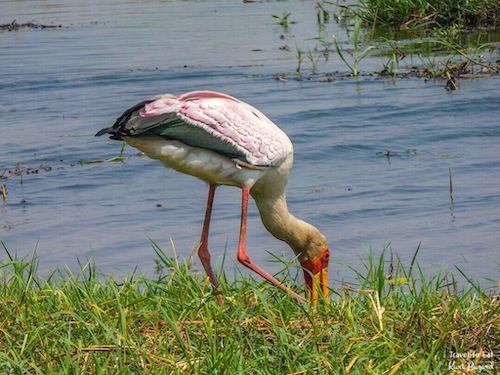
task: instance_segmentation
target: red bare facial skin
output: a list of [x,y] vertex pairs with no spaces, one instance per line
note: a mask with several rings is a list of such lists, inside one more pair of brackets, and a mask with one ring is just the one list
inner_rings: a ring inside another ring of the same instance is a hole
[[319,273],[323,269],[328,267],[329,258],[331,253],[326,245],[320,256],[309,262],[302,263],[304,270],[304,276],[305,282],[310,291],[312,289],[312,275]]

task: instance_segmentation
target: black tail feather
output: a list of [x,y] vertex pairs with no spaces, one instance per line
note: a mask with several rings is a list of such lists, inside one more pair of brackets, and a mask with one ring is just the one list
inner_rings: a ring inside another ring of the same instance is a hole
[[134,112],[140,109],[154,100],[150,99],[150,100],[146,100],[139,103],[131,107],[124,112],[115,122],[112,127],[102,129],[95,134],[95,136],[100,136],[104,134],[111,134],[110,138],[112,139],[121,140],[123,135],[128,135],[125,127],[128,121]]
[[96,137],[101,136],[105,134],[109,134],[113,132],[113,127],[108,127],[110,128],[106,128],[102,129],[95,134]]

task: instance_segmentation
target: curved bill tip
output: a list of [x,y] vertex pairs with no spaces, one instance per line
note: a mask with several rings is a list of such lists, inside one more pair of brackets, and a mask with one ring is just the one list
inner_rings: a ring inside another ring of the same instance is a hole
[[313,275],[314,279],[311,286],[311,300],[312,304],[317,304],[320,294],[320,290],[323,297],[327,304],[329,303],[329,299],[328,276],[328,267],[323,267],[325,268],[321,268],[319,272]]

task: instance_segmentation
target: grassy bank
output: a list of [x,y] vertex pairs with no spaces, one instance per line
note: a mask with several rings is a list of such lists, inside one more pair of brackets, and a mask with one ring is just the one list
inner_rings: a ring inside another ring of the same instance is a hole
[[359,7],[361,17],[368,22],[375,25],[383,27],[392,27],[400,29],[405,29],[417,27],[422,27],[439,28],[446,27],[469,28],[486,27],[493,28],[498,27],[498,0],[397,0],[393,1],[381,0],[360,0]]
[[[153,280],[135,274],[121,282],[98,275],[93,265],[83,266],[79,275],[54,273],[45,281],[36,275],[36,259],[17,259],[7,252],[0,269],[2,281],[0,296],[0,373],[29,373],[139,373],[304,374],[308,373],[363,374],[415,374],[448,373],[450,368],[458,370],[468,365],[492,374],[498,358],[491,358],[498,333],[498,299],[474,284],[460,292],[456,290],[453,276],[444,273],[425,280],[416,261],[405,267],[401,263],[368,257],[365,269],[355,272],[360,285],[336,288],[330,305],[313,307],[296,303],[289,297],[264,283],[241,277],[231,283],[222,277],[223,307],[216,303],[206,278],[192,270],[189,263],[168,256],[156,246],[163,271]],[[293,278],[287,277],[289,284],[299,284]],[[463,355],[475,356],[469,362]]]

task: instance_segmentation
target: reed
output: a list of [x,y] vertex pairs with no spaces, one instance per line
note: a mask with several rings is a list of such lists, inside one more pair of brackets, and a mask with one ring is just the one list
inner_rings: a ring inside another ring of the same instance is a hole
[[[416,260],[417,252],[407,267],[396,257],[383,252],[379,257],[369,254],[362,269],[353,269],[357,284],[335,286],[331,304],[314,307],[297,303],[288,296],[265,283],[241,276],[231,281],[222,273],[220,288],[224,301],[222,306],[218,305],[206,276],[193,270],[190,260],[181,260],[173,251],[170,255],[153,243],[161,268],[155,279],[133,273],[121,281],[100,274],[93,263],[83,264],[78,273],[55,271],[43,280],[37,273],[37,257],[17,258],[4,246],[5,257],[0,266],[0,372],[17,374],[80,373],[267,373],[404,374],[447,373],[452,365],[456,367],[469,363],[462,354],[475,353],[473,363],[491,373],[498,369],[493,353],[498,336],[499,299],[468,278],[470,286],[458,292],[457,277],[448,273],[440,273],[427,277]],[[298,283],[295,270],[288,268],[282,277],[291,285]]]

